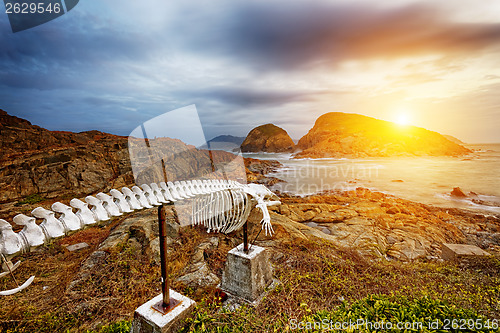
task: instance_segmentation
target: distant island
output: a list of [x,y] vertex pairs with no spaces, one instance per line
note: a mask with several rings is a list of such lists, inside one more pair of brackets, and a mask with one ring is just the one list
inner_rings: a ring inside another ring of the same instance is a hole
[[231,151],[235,149],[237,150],[241,145],[245,139],[245,137],[241,137],[230,135],[220,135],[207,141],[207,143],[197,148],[202,149],[220,150]]
[[295,151],[294,158],[360,157],[426,156],[459,156],[468,154],[473,152],[462,145],[461,141],[453,137],[440,134],[423,128],[412,126],[404,126],[362,115],[338,112],[331,112],[320,116],[316,121],[313,127],[306,135],[301,138],[296,147],[286,131],[272,124],[263,125],[253,129],[249,134],[242,145],[242,152],[254,152],[259,151],[272,152]]

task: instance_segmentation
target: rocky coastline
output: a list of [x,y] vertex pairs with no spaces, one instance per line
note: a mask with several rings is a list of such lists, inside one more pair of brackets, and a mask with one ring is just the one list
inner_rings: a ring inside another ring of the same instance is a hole
[[352,191],[340,192],[329,192],[303,197],[281,194],[282,205],[274,208],[271,214],[277,232],[276,239],[282,239],[287,242],[292,242],[296,239],[313,238],[323,239],[343,247],[355,249],[364,254],[390,260],[410,261],[415,259],[436,260],[440,258],[442,243],[459,243],[475,245],[491,252],[498,252],[500,248],[500,217],[477,214],[458,209],[447,209],[414,202],[362,188]]
[[[422,258],[439,258],[441,244],[445,242],[474,244],[484,249],[495,251],[500,244],[500,225],[498,217],[479,215],[455,209],[442,209],[397,198],[392,196],[359,188],[355,191],[334,193],[327,192],[305,198],[281,193],[282,205],[273,209],[271,215],[280,235],[271,241],[288,242],[295,238],[320,238],[342,246],[357,249],[364,253],[392,259],[411,260]],[[3,188],[0,198],[0,217],[9,221],[17,213],[27,213],[39,206],[49,209],[51,204],[56,201],[66,202],[75,197],[81,198],[102,191],[134,184],[127,146],[127,138],[94,131],[82,133],[56,132],[46,130],[19,118],[10,116],[5,111],[0,111],[1,145],[5,153],[0,161],[0,176]],[[283,180],[268,175],[283,166],[277,161],[244,158],[247,181],[271,186]],[[333,120],[358,118],[362,116],[334,113],[320,117],[308,137],[313,133],[319,133]],[[186,151],[187,145],[178,140],[165,139],[173,141],[168,145],[174,150],[185,151],[187,160],[209,156],[206,151],[193,148]],[[286,131],[269,124],[261,126],[258,132],[264,131],[271,138],[282,137]],[[217,151],[213,154],[214,162],[223,163],[234,158],[232,153]],[[184,172],[196,172],[187,162],[180,169]],[[457,188],[450,194],[461,198],[467,195]],[[460,146],[443,139],[446,144],[460,150]],[[363,118],[365,122],[371,123],[376,120]],[[305,138],[300,146],[305,147]]]

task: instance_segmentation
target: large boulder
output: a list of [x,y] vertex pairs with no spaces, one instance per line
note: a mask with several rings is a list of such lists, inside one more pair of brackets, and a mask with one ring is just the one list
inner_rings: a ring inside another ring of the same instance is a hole
[[255,128],[249,132],[241,146],[241,152],[271,152],[275,153],[284,152],[292,152],[295,148],[295,144],[286,131],[279,127],[272,124],[267,124]]

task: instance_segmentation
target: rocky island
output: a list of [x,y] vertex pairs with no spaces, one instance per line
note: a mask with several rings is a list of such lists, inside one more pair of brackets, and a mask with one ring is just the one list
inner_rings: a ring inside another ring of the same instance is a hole
[[241,152],[270,152],[274,153],[287,152],[292,152],[295,148],[295,144],[286,131],[276,125],[270,124],[265,124],[251,130],[245,139],[241,146]]
[[362,157],[375,156],[379,157],[400,156],[459,156],[473,152],[472,151],[448,139],[436,132],[413,126],[405,126],[361,115],[338,112],[332,112],[320,116],[311,130],[298,142],[297,147],[302,151],[296,154],[294,158],[353,157]]

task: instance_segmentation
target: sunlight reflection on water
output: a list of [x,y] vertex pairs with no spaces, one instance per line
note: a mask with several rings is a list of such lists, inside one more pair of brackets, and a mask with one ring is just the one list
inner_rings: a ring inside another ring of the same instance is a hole
[[[285,167],[270,175],[287,181],[276,185],[273,189],[302,195],[316,193],[323,190],[349,190],[358,187],[363,187],[392,194],[405,199],[443,207],[465,208],[500,214],[500,144],[468,145],[468,147],[476,150],[474,154],[462,158],[444,157],[418,157],[343,159],[290,159],[291,154],[244,154],[249,157],[264,159],[275,159],[281,162]],[[456,199],[449,196],[450,192],[455,187],[460,187],[465,193],[474,192],[479,196],[466,199]]]

